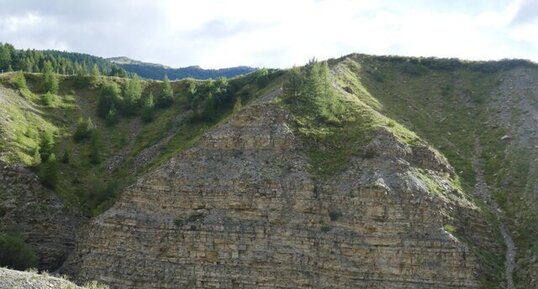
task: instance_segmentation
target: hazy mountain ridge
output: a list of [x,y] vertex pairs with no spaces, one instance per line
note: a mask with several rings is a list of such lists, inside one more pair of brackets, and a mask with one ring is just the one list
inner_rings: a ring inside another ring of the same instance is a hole
[[139,65],[152,66],[161,67],[167,69],[171,67],[160,64],[144,62],[132,59],[128,57],[124,56],[119,56],[121,57],[115,57],[105,58],[108,60],[113,63],[125,65],[126,64],[132,64]]
[[253,72],[256,68],[245,66],[241,66],[217,69],[203,69],[198,66],[192,66],[181,68],[173,68],[160,64],[149,63],[131,59],[125,56],[108,58],[105,58],[83,53],[70,52],[53,50],[26,50],[18,49],[7,43],[4,44],[0,43],[0,72],[16,71],[37,72],[43,72],[46,64],[51,66],[54,71],[61,74],[71,75],[75,74],[84,75],[88,75],[95,65],[103,75],[126,77],[129,74],[137,74],[142,77],[149,79],[162,80],[165,75],[170,79],[174,80],[186,78],[203,79],[215,79],[223,77],[230,78]]
[[173,68],[158,64],[147,63],[129,59],[122,58],[118,61],[117,58],[111,62],[113,62],[129,72],[137,74],[144,78],[151,79],[163,79],[165,75],[172,80],[187,78],[202,79],[215,79],[223,77],[230,78],[250,73],[256,70],[256,68],[245,66],[241,66],[217,69],[204,69],[198,66],[191,66],[180,68]]

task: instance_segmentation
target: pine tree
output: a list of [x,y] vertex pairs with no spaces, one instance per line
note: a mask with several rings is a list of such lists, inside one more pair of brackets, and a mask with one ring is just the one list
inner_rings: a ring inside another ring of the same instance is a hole
[[53,68],[51,63],[47,61],[44,66],[44,71],[42,85],[42,89],[44,93],[50,92],[52,94],[56,94],[58,91],[59,83],[57,75],[54,73]]
[[36,167],[40,165],[42,161],[41,158],[40,149],[38,145],[34,150],[33,156],[33,160],[32,165]]
[[91,118],[88,117],[87,119],[81,118],[80,117],[78,121],[76,130],[73,136],[76,143],[77,142],[78,142],[91,138],[96,129],[96,128],[91,119]]
[[64,149],[63,155],[61,161],[65,164],[69,163],[70,159],[69,153],[67,149]]
[[174,99],[173,98],[173,90],[171,86],[170,82],[167,76],[165,74],[163,81],[163,87],[157,102],[157,106],[163,108],[168,107],[173,104]]
[[124,94],[125,112],[130,115],[136,114],[141,97],[142,93],[142,86],[140,78],[136,75],[125,84]]
[[55,146],[54,137],[52,132],[48,130],[45,130],[41,137],[39,148],[40,157],[42,162],[47,162],[51,154],[53,154],[54,146]]
[[109,109],[107,115],[105,119],[106,123],[108,126],[112,126],[117,123],[118,119],[118,114],[116,109],[114,105],[112,105]]
[[51,188],[55,188],[57,184],[58,180],[58,169],[57,162],[56,158],[54,154],[52,154],[48,157],[47,161],[42,162],[40,166],[39,175],[40,178],[43,183],[47,186]]
[[115,82],[111,81],[105,81],[101,87],[101,93],[98,101],[97,108],[97,114],[102,118],[107,118],[110,111],[113,106],[116,107],[121,106],[122,99],[121,98],[121,90],[119,86]]
[[77,63],[75,65],[75,71],[76,75],[75,80],[75,86],[78,88],[82,88],[86,86],[88,82],[87,78],[86,80],[87,72],[87,71],[84,66]]
[[5,44],[5,45],[0,43],[0,71],[2,71],[6,70],[11,63],[12,60],[11,55],[11,49],[9,44]]
[[101,73],[97,64],[94,64],[90,73],[90,78],[89,82],[92,87],[96,87],[99,86]]
[[19,90],[27,89],[28,88],[24,74],[21,72],[17,72],[13,77],[11,81]]
[[43,94],[41,98],[42,101],[45,106],[50,106],[54,103],[55,97],[51,92],[46,92],[48,93]]
[[143,109],[142,119],[146,122],[150,122],[153,121],[155,108],[153,94],[150,92],[148,96],[144,98],[142,110]]
[[294,67],[289,71],[287,81],[283,85],[283,92],[285,96],[285,101],[289,103],[293,103],[297,104],[300,100],[304,92],[304,81],[305,83],[304,77],[301,73],[300,68]]

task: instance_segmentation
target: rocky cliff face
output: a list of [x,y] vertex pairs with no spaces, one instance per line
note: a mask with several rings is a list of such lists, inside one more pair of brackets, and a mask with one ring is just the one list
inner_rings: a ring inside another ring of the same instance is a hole
[[19,235],[35,250],[39,258],[39,267],[46,270],[55,270],[61,265],[74,246],[76,230],[83,221],[83,217],[73,209],[67,208],[54,192],[43,186],[38,180],[37,176],[29,169],[21,165],[10,165],[0,164],[0,232],[7,232]]
[[263,103],[248,107],[199,139],[195,145],[128,188],[112,208],[94,219],[82,232],[66,269],[80,281],[95,279],[117,288],[478,288],[483,267],[470,247],[453,235],[455,230],[472,236],[487,246],[493,243],[491,234],[479,211],[449,180],[453,169],[426,146],[411,147],[398,141],[390,132],[382,130],[368,145],[373,153],[367,157],[355,157],[345,171],[329,178],[322,178],[313,174],[302,148],[305,141],[296,130],[294,117],[287,111],[273,104]]

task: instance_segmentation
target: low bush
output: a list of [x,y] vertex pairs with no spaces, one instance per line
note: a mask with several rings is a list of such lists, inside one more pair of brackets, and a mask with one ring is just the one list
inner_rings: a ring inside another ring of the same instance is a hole
[[0,266],[4,266],[13,269],[20,270],[24,270],[30,268],[36,267],[38,262],[38,258],[32,248],[21,239],[20,238],[3,233],[0,233]]

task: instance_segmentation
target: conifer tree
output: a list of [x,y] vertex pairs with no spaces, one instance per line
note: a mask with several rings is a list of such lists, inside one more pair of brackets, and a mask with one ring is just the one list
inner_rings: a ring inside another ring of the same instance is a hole
[[92,87],[96,87],[99,86],[101,73],[97,64],[94,64],[90,73],[90,81],[89,79],[90,84]]
[[149,122],[153,121],[154,117],[154,113],[155,109],[154,100],[153,94],[150,92],[148,96],[143,100],[143,104],[142,108],[143,110],[142,118],[145,122]]
[[55,146],[54,137],[52,132],[48,130],[44,130],[46,131],[41,135],[41,138],[39,148],[40,157],[42,162],[44,162],[48,161],[50,155],[53,154],[54,146]]
[[66,164],[69,163],[70,159],[70,157],[69,153],[67,149],[64,149],[63,155],[61,161]]
[[158,106],[163,108],[168,107],[172,104],[174,100],[173,97],[173,90],[171,86],[170,82],[167,76],[165,74],[163,81],[163,85],[162,90],[159,96],[157,103]]
[[58,180],[58,170],[57,161],[55,156],[53,153],[48,157],[47,161],[42,161],[41,166],[40,164],[39,176],[42,182],[47,186],[51,188],[55,188],[57,184]]
[[44,66],[44,71],[42,85],[42,89],[44,93],[50,92],[51,94],[55,94],[58,92],[59,84],[58,78],[56,74],[55,72],[54,74],[53,68],[51,63],[47,61]]
[[140,78],[136,74],[133,78],[129,80],[125,86],[124,91],[124,99],[126,114],[136,114],[139,103],[141,98],[142,92],[142,86]]

